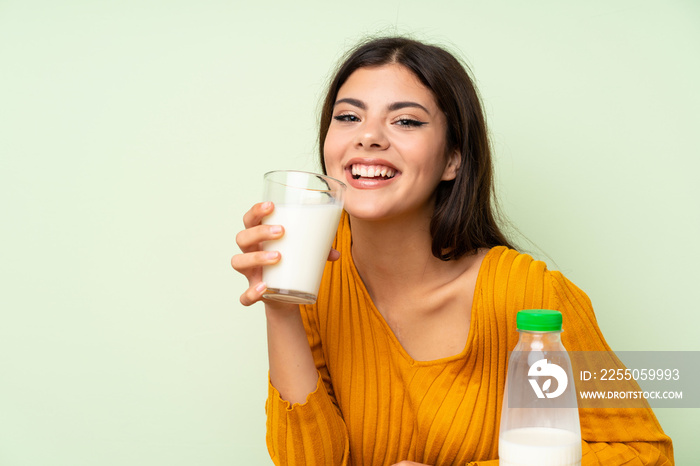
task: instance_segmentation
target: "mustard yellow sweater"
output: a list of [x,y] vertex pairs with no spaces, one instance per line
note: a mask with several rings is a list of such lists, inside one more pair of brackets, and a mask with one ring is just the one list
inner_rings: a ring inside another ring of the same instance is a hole
[[[402,347],[374,305],[355,268],[350,252],[351,234],[346,215],[341,222],[335,245],[342,253],[341,260],[327,264],[317,304],[300,308],[319,375],[318,386],[303,404],[289,405],[270,384],[267,405],[267,446],[276,465],[320,466],[341,465],[390,465],[404,459],[432,465],[497,465],[499,424],[509,350],[517,344],[516,312],[529,308],[557,309],[563,313],[563,342],[568,351],[610,351],[599,329],[588,297],[560,273],[547,270],[544,263],[504,247],[496,247],[489,251],[480,268],[473,303],[470,332],[464,350],[456,356],[425,362],[413,360]],[[651,409],[580,409],[584,465],[670,465],[674,462],[671,440],[664,434]]]

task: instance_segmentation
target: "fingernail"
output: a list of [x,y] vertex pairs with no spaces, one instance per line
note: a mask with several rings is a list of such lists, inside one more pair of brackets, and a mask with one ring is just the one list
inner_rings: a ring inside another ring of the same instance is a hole
[[256,291],[261,292],[265,291],[266,289],[266,285],[264,282],[260,282],[255,288]]
[[265,254],[265,257],[268,259],[277,259],[279,256],[279,252],[277,251],[270,251]]
[[270,227],[270,232],[273,234],[280,234],[282,231],[282,227],[279,225],[274,225]]
[[272,206],[272,202],[268,201],[262,204],[262,208],[265,210],[269,210]]

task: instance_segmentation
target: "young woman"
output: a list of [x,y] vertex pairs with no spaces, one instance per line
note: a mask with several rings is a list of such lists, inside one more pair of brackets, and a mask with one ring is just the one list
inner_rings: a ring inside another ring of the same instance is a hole
[[[464,67],[446,50],[404,38],[384,38],[365,42],[351,52],[332,80],[323,107],[320,126],[320,155],[324,172],[347,183],[345,209],[316,304],[304,307],[265,301],[268,330],[270,381],[267,407],[267,446],[276,465],[498,464],[498,431],[508,355],[518,340],[514,317],[520,309],[545,308],[561,310],[564,321],[563,343],[569,351],[610,351],[598,327],[588,297],[558,272],[548,271],[544,264],[514,250],[500,230],[493,209],[492,162],[484,118],[476,91]],[[581,410],[584,464],[672,464],[672,445],[649,409]],[[250,286],[240,298],[245,306],[262,300],[261,266],[279,261],[279,253],[260,251],[260,243],[284,235],[282,227],[262,225],[260,221],[274,210],[273,204],[256,204],[244,217],[245,228],[236,238],[242,253],[232,258],[232,266],[248,278]]]

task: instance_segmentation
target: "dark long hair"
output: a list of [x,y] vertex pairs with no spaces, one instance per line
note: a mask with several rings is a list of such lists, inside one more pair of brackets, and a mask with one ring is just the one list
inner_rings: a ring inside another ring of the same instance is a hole
[[461,164],[454,180],[443,181],[437,186],[435,211],[431,220],[432,252],[434,256],[443,260],[457,259],[480,248],[488,248],[500,245],[512,247],[499,226],[495,213],[497,211],[493,183],[493,168],[490,145],[485,120],[477,91],[465,67],[451,54],[442,48],[401,37],[386,37],[366,41],[350,51],[331,81],[322,107],[319,131],[319,152],[324,174],[326,170],[323,151],[325,139],[331,122],[334,105],[340,88],[354,71],[360,68],[381,66],[388,64],[400,64],[413,72],[427,88],[432,91],[440,108],[446,114],[447,128],[447,147],[451,150],[458,149],[461,154]]

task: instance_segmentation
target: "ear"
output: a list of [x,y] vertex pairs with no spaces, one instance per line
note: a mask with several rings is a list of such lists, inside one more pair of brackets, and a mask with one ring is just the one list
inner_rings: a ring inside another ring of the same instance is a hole
[[447,163],[441,179],[443,181],[451,180],[455,179],[458,171],[461,165],[461,152],[457,149],[455,149],[449,153]]

